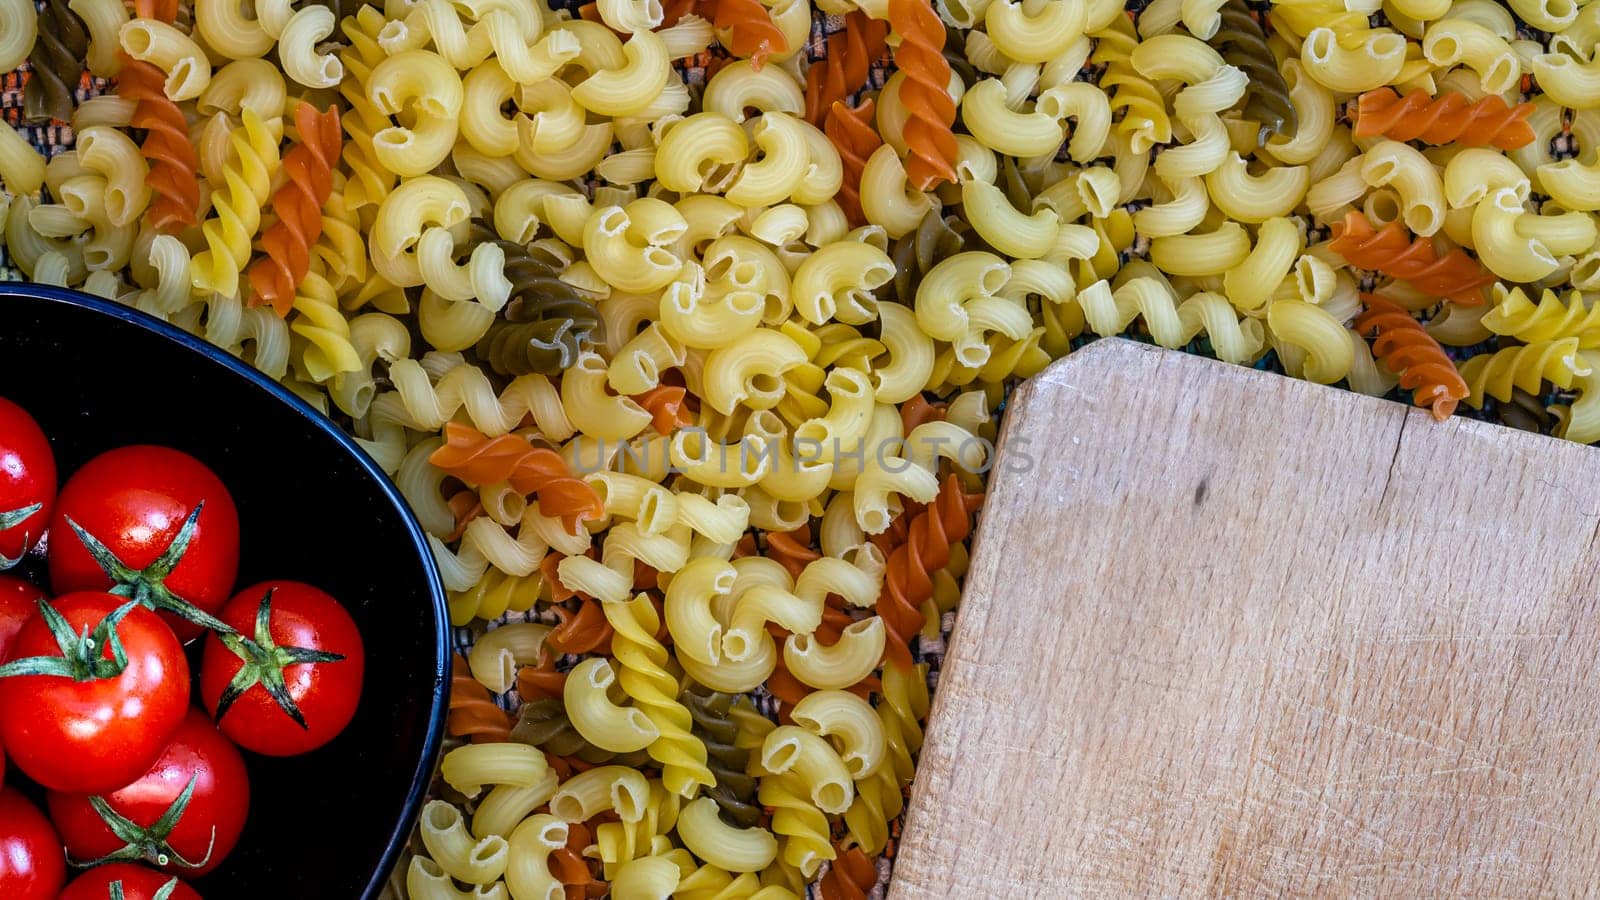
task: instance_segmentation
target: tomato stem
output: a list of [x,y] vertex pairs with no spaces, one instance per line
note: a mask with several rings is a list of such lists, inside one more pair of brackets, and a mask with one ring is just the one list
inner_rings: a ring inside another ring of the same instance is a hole
[[165,580],[181,561],[198,527],[198,520],[204,505],[202,500],[188,515],[178,533],[158,558],[142,569],[135,569],[127,565],[100,541],[69,517],[65,517],[67,524],[113,584],[109,592],[122,597],[129,597],[148,609],[168,612],[193,623],[223,634],[235,634],[233,628],[174,593],[165,585]]
[[19,524],[42,509],[43,503],[36,503],[14,510],[0,512],[0,531],[7,530]]
[[206,865],[213,852],[215,840],[214,828],[204,857],[197,862],[190,862],[169,845],[170,836],[184,814],[196,788],[198,773],[192,775],[185,787],[156,821],[147,827],[139,825],[118,812],[102,796],[94,795],[88,798],[91,805],[106,825],[125,846],[98,859],[72,864],[87,867],[120,860],[141,860],[159,867],[175,864],[184,868],[197,869]]
[[[152,896],[152,900],[170,900],[179,884],[179,878],[173,877],[159,888]],[[120,880],[110,882],[109,889],[109,900],[125,900],[124,889]]]
[[[119,677],[128,666],[128,656],[115,626],[138,604],[133,601],[123,604],[100,620],[92,631],[86,623],[81,633],[74,632],[71,625],[51,604],[42,598],[37,601],[41,617],[55,639],[60,650],[61,656],[40,656],[20,658],[0,666],[0,678],[22,676],[53,676],[70,678],[78,682]],[[112,655],[107,659],[102,648],[108,648]]]
[[286,714],[304,730],[309,730],[308,724],[286,685],[282,669],[290,665],[329,663],[346,659],[342,654],[306,648],[276,645],[270,632],[271,600],[275,589],[268,588],[257,609],[254,640],[237,633],[219,636],[222,643],[244,663],[218,699],[215,716],[219,723],[237,699],[251,687],[259,684]]
[[[0,512],[0,531],[6,531],[20,524],[43,508],[43,503],[35,503],[15,510]],[[20,563],[25,556],[30,543],[28,534],[23,535],[22,550],[16,558],[9,558],[0,552],[0,572],[6,571]]]

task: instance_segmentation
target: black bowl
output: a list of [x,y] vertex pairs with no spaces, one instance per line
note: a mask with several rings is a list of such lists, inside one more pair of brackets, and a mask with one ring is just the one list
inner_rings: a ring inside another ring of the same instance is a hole
[[319,586],[340,599],[357,620],[368,652],[362,701],[353,723],[329,745],[302,757],[275,759],[247,754],[253,797],[246,830],[231,857],[197,886],[209,897],[377,897],[411,830],[433,772],[445,721],[450,663],[446,607],[442,587],[423,532],[392,483],[363,451],[334,424],[262,374],[193,336],[134,310],[76,292],[0,282],[0,394],[19,403],[37,418],[51,439],[62,479],[99,452],[124,444],[157,443],[186,451],[216,470],[236,498],[241,524],[240,587],[269,578],[297,579]]

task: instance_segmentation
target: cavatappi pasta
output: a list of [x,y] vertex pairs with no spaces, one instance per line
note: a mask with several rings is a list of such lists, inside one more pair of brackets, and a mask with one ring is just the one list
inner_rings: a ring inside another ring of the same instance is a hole
[[[513,715],[448,751],[402,879],[413,897],[558,897],[608,881],[617,896],[797,897],[832,863],[855,879],[886,851],[916,766],[932,673],[951,625],[1000,408],[1014,385],[1091,338],[1118,335],[1375,394],[1591,442],[1600,440],[1600,112],[1597,7],[1515,0],[1072,2],[624,2],[391,3],[350,8],[205,0],[156,16],[93,0],[0,1],[0,71],[33,61],[25,115],[74,128],[0,129],[0,265],[5,275],[77,287],[154,314],[242,356],[345,424],[400,485],[429,534],[462,636],[466,672]],[[337,110],[340,142],[301,134],[300,105]],[[45,162],[34,140],[75,141]],[[277,264],[263,248],[293,245],[294,264]]]

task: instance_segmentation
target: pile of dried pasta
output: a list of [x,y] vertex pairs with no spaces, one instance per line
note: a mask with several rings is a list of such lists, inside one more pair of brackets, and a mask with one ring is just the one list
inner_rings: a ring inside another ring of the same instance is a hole
[[401,486],[430,536],[462,635],[441,782],[394,888],[414,898],[861,897],[882,887],[902,813],[1007,389],[1092,336],[1122,334],[1452,413],[1458,405],[1587,443],[1600,438],[1600,316],[1583,292],[1600,289],[1600,2],[1468,0],[1156,0],[1135,14],[1108,0],[667,0],[606,0],[554,12],[537,0],[402,0],[345,14],[288,0],[133,0],[0,0],[0,72],[23,66],[22,115],[34,131],[0,128],[2,265],[145,309],[244,357],[350,428]]

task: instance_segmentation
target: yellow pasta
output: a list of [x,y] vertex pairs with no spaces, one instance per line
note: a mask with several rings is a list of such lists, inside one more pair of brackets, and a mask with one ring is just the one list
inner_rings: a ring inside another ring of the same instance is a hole
[[172,25],[156,20],[139,18],[129,21],[121,27],[119,35],[122,48],[134,59],[153,64],[167,75],[164,87],[167,98],[178,101],[196,98],[205,90],[212,76],[212,67],[204,51],[189,36]]
[[261,208],[267,199],[279,160],[278,145],[261,118],[247,107],[242,114],[243,125],[228,137],[233,152],[225,169],[226,193],[212,196],[216,217],[206,221],[203,226],[206,249],[195,255],[191,269],[194,288],[199,293],[214,293],[230,297],[238,297],[240,275],[250,256],[250,242],[260,226]]
[[478,885],[494,883],[504,874],[510,854],[507,839],[497,835],[490,835],[478,840],[471,835],[460,811],[449,803],[436,800],[427,804],[422,811],[418,831],[432,861],[449,876],[459,881]]
[[507,840],[510,858],[506,873],[506,884],[514,899],[557,900],[565,896],[564,888],[551,872],[548,863],[549,853],[565,846],[568,834],[567,824],[551,814],[538,814],[529,817],[516,827]]
[[1345,93],[1360,93],[1394,82],[1399,78],[1407,58],[1407,43],[1404,36],[1384,29],[1369,30],[1363,27],[1342,37],[1333,28],[1318,27],[1310,30],[1301,46],[1301,62],[1310,77],[1329,90]]
[[[1457,64],[1464,65],[1479,75],[1479,86],[1485,94],[1502,94],[1516,84],[1521,74],[1521,63],[1507,41],[1480,23],[1467,18],[1448,17],[1430,25],[1422,43],[1423,54],[1435,66],[1446,67]],[[1565,69],[1555,80],[1568,84],[1564,77],[1578,70],[1557,66],[1556,70]],[[1548,92],[1552,90],[1541,77],[1541,82]]]
[[367,98],[381,114],[393,116],[404,112],[412,116],[413,124],[388,126],[372,134],[373,151],[379,164],[402,177],[426,174],[447,157],[457,138],[460,114],[465,97],[461,79],[453,67],[436,54],[420,50],[409,50],[387,57],[372,70],[367,79]]
[[1345,377],[1354,361],[1353,351],[1342,324],[1330,314],[1316,305],[1301,300],[1287,299],[1275,301],[1268,306],[1266,321],[1273,343],[1285,360],[1285,365],[1298,369],[1303,378],[1319,383],[1331,383]]
[[637,702],[659,734],[648,746],[651,756],[662,763],[664,780],[669,790],[681,796],[692,797],[702,785],[709,786],[715,782],[705,764],[706,752],[704,745],[689,732],[689,713],[676,699],[677,690],[676,679],[662,667],[668,652],[653,637],[660,621],[647,597],[641,595],[628,602],[606,602],[606,617],[617,632],[612,645],[622,669],[618,677],[623,691]]

